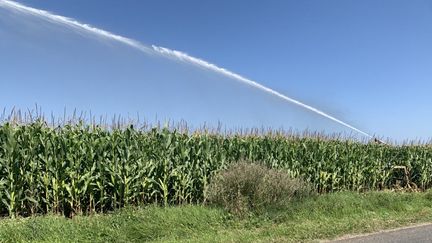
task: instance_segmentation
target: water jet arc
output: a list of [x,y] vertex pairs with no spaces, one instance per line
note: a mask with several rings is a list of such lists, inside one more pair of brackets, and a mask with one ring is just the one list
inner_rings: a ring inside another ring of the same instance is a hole
[[97,28],[87,24],[85,24],[71,18],[53,14],[47,11],[29,7],[14,1],[8,0],[0,0],[0,7],[39,17],[51,22],[64,25],[68,27],[104,38],[120,42],[131,47],[148,54],[157,54],[169,58],[182,61],[226,76],[280,98],[286,101],[294,104],[313,112],[370,138],[373,138],[373,136],[318,109],[298,101],[261,84],[253,80],[244,77],[238,74],[201,59],[194,57],[182,52],[166,48],[153,45],[149,46],[132,39],[111,33],[111,32]]

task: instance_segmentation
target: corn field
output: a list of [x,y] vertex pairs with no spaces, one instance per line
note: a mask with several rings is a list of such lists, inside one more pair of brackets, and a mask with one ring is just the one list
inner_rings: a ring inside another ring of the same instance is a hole
[[[391,188],[400,182],[423,189],[432,187],[432,147],[428,145],[417,145],[395,146],[356,142],[351,140],[322,138],[318,136],[311,137],[291,136],[269,132],[263,134],[245,133],[221,134],[206,132],[187,133],[167,128],[136,129],[132,126],[121,128],[108,129],[93,125],[76,124],[53,127],[39,121],[21,125],[5,122],[0,125],[0,215],[14,217],[50,213],[70,215],[84,213],[103,212],[130,205],[157,203],[163,205],[191,203],[202,203],[206,197],[206,188],[213,175],[230,163],[244,159],[287,171],[292,177],[300,177],[309,182],[321,193],[344,190],[364,191]],[[405,168],[405,173],[394,168]]]

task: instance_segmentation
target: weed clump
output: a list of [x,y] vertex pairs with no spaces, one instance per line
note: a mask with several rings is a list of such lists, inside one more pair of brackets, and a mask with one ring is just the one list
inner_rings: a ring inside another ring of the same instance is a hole
[[242,161],[233,164],[226,169],[218,173],[210,182],[207,193],[207,199],[209,203],[223,207],[232,213],[239,216],[243,216],[249,213],[258,213],[265,209],[286,206],[290,201],[307,197],[313,193],[312,187],[301,179],[289,177],[289,174],[281,170],[271,169],[265,166],[255,163],[250,163]]

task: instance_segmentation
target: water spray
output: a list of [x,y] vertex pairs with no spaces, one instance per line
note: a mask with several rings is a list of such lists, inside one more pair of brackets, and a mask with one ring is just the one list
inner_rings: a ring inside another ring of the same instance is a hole
[[29,7],[14,1],[6,0],[0,0],[0,7],[30,15],[37,16],[53,23],[59,24],[103,38],[119,42],[143,52],[147,54],[154,54],[180,61],[215,72],[238,81],[247,85],[253,87],[280,98],[281,99],[304,108],[344,126],[369,138],[373,138],[373,136],[355,127],[332,116],[318,109],[298,101],[261,84],[253,80],[244,77],[238,74],[201,59],[189,55],[183,52],[153,45],[149,46],[143,44],[138,41],[129,38],[114,34],[108,31],[97,28],[87,24],[85,24],[71,18],[53,14],[47,11]]

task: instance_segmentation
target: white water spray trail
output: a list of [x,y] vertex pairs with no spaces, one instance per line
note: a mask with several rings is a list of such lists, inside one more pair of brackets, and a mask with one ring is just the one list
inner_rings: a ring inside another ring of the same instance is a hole
[[167,57],[183,61],[221,74],[225,76],[229,77],[278,97],[284,100],[295,104],[331,120],[353,130],[372,139],[371,135],[356,128],[322,111],[280,93],[274,90],[245,77],[198,58],[192,57],[185,53],[170,49],[153,45],[151,46],[147,46],[135,40],[131,39],[82,23],[70,18],[50,13],[50,12],[26,6],[14,1],[6,0],[0,0],[0,7],[10,9],[31,15],[41,17],[51,22],[62,24],[78,30],[84,31],[104,38],[114,40],[135,48],[148,54],[158,54]]

